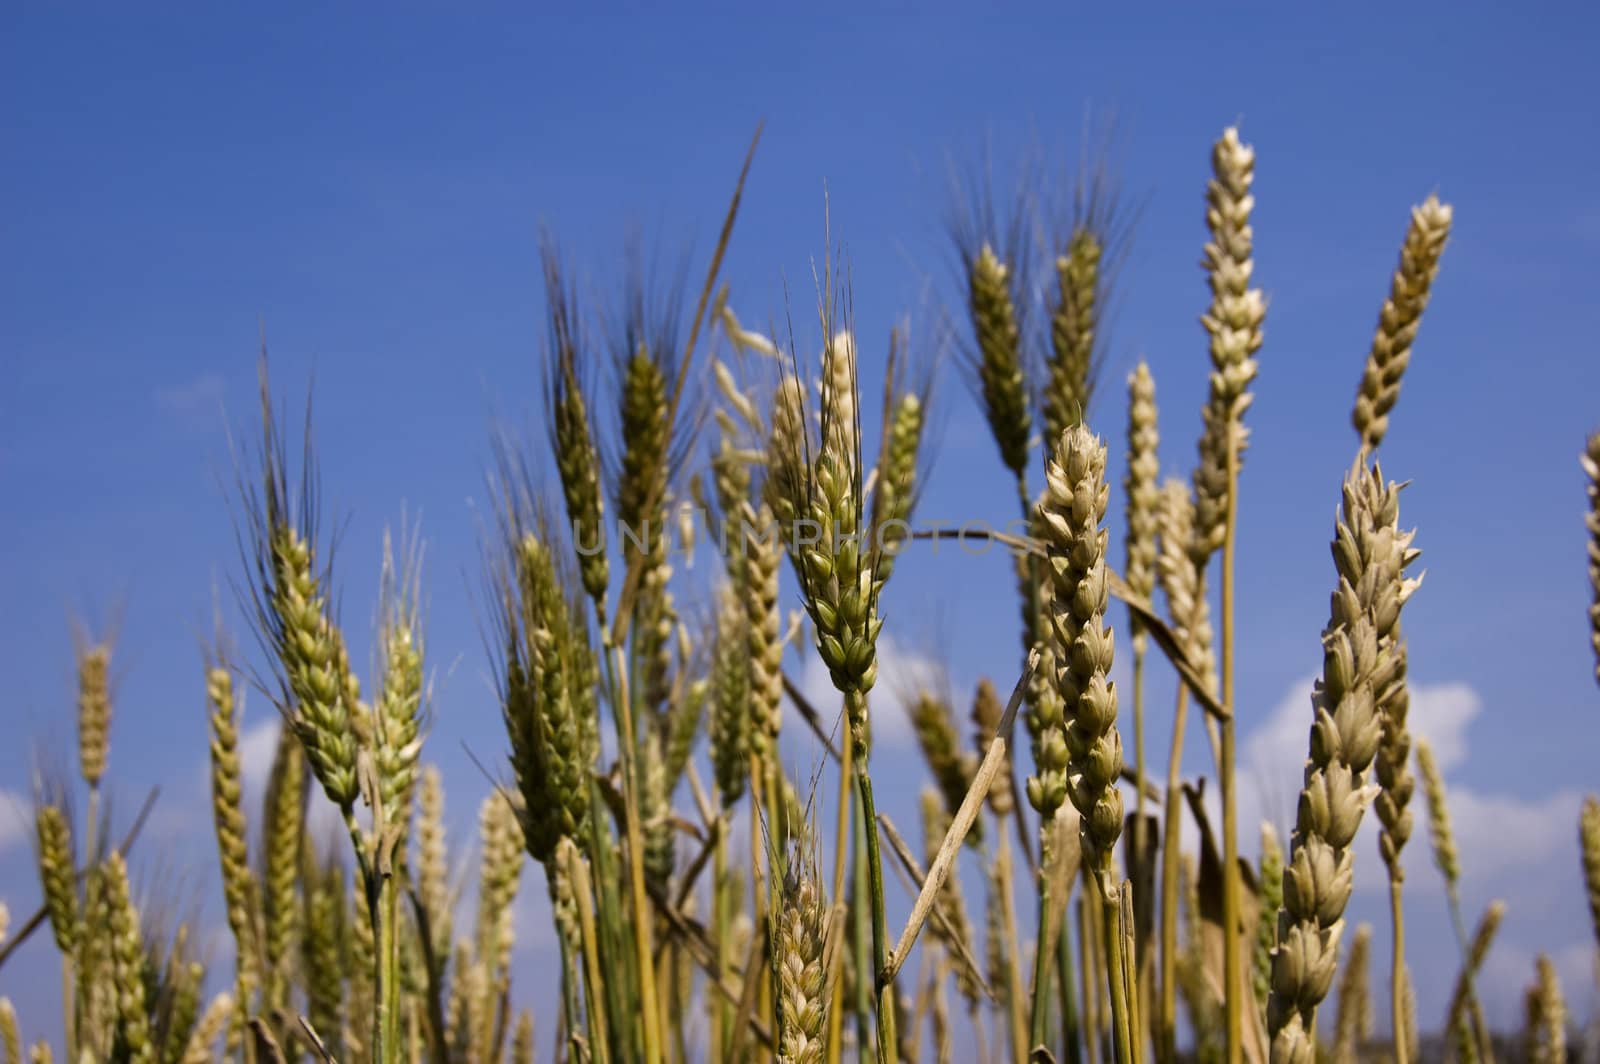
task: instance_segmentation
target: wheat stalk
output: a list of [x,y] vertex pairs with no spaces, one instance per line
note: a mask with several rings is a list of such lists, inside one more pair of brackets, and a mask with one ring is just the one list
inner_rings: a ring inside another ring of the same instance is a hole
[[1421,205],[1414,207],[1389,295],[1380,312],[1379,321],[1352,412],[1353,425],[1367,450],[1376,450],[1388,429],[1388,416],[1398,398],[1402,377],[1410,360],[1411,350],[1452,224],[1452,208],[1431,194]]

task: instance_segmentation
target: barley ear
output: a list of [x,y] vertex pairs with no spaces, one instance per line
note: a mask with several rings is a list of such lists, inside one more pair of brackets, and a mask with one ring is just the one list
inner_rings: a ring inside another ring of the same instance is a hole
[[1391,291],[1380,312],[1378,325],[1355,401],[1352,422],[1366,450],[1376,449],[1387,431],[1389,414],[1398,398],[1402,377],[1409,362],[1411,350],[1452,224],[1452,208],[1431,194],[1426,201],[1412,210],[1411,219],[1391,285]]

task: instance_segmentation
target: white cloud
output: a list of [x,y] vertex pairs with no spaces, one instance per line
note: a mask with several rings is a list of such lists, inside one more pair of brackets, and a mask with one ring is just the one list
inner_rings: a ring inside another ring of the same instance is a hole
[[4,854],[27,839],[30,833],[29,814],[31,803],[24,794],[11,790],[0,789],[0,854]]
[[192,419],[219,413],[222,408],[225,385],[222,377],[214,372],[205,372],[190,380],[171,386],[157,389],[154,394],[156,405],[168,413],[179,417]]
[[[1468,764],[1470,724],[1484,711],[1480,697],[1464,683],[1413,686],[1408,722],[1414,735],[1427,738],[1443,771],[1464,878],[1483,881],[1512,868],[1527,868],[1564,857],[1570,850],[1581,796],[1575,791],[1562,791],[1535,798],[1490,794],[1450,774]],[[1292,823],[1303,776],[1310,725],[1312,680],[1309,676],[1293,685],[1263,722],[1242,741],[1237,795],[1242,852],[1254,852],[1249,842],[1262,820],[1270,821],[1285,840]],[[1386,880],[1381,864],[1357,859],[1357,888],[1373,888]],[[1376,852],[1376,820],[1369,812],[1356,844],[1359,856]],[[1414,844],[1426,845],[1426,814],[1422,806],[1420,791],[1414,801]],[[1212,815],[1220,818],[1217,788],[1210,787],[1207,796]]]

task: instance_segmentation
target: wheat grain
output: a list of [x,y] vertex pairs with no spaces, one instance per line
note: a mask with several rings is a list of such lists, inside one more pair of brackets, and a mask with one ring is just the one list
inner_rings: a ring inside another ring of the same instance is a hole
[[44,1041],[38,1041],[31,1046],[29,1052],[29,1064],[53,1064],[53,1052],[49,1043]]
[[1421,205],[1414,207],[1389,295],[1380,312],[1379,321],[1352,412],[1352,423],[1367,450],[1374,450],[1387,432],[1389,414],[1399,395],[1401,379],[1409,362],[1411,350],[1452,224],[1452,208],[1431,194]]

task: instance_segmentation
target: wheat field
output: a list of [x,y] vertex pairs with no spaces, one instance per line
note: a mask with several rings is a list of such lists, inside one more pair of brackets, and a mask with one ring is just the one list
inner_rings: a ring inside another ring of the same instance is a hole
[[[1240,816],[1235,704],[1253,648],[1239,642],[1240,530],[1271,486],[1249,476],[1249,415],[1257,372],[1274,373],[1269,309],[1254,257],[1255,147],[1230,126],[1192,166],[1205,227],[1194,299],[1208,389],[1200,411],[1158,407],[1159,379],[1143,360],[1124,381],[1103,379],[1105,318],[1131,227],[1102,175],[1040,194],[1074,205],[1059,225],[970,196],[952,225],[961,280],[936,328],[897,332],[859,364],[850,263],[828,232],[785,317],[755,327],[725,266],[761,134],[742,161],[706,273],[662,295],[637,268],[602,307],[546,233],[539,431],[527,438],[489,429],[479,557],[435,559],[409,523],[377,543],[342,542],[325,514],[315,425],[350,413],[286,400],[261,351],[259,415],[239,428],[219,508],[238,533],[221,609],[192,670],[206,742],[222,927],[193,926],[138,888],[155,864],[135,817],[105,800],[116,764],[115,632],[77,632],[76,766],[37,773],[28,813],[39,892],[0,906],[0,979],[60,982],[60,1031],[0,1000],[3,1060],[457,1062],[910,1061],[1095,1063],[1577,1060],[1588,1017],[1543,954],[1527,974],[1520,1029],[1491,1027],[1478,982],[1513,897],[1465,911],[1449,795],[1427,739],[1410,731],[1405,606],[1426,591],[1418,556],[1443,530],[1412,527],[1404,513],[1411,472],[1380,461],[1434,286],[1448,284],[1452,207],[1432,193],[1410,208],[1366,355],[1350,361],[1349,457],[1343,469],[1312,469],[1335,515],[1321,572],[1329,596],[1318,677],[1304,709],[1303,773],[1288,836]],[[959,534],[1005,554],[1014,577],[1017,643],[970,692],[879,683],[879,649],[896,635],[895,561]],[[430,735],[440,663],[429,654],[428,584],[453,568],[470,571],[504,736],[479,758],[479,792],[448,797],[477,810],[475,838],[449,831]],[[1016,506],[956,533],[919,523],[940,403],[977,406]],[[874,732],[905,718],[921,756],[920,823],[896,823],[877,807]],[[1590,633],[1600,682],[1600,432],[1573,443],[1573,513],[1584,513]],[[1600,798],[1588,797],[1572,833],[1569,891],[1586,898],[1593,926],[1572,929],[1600,962]],[[239,715],[245,698],[269,703],[282,720],[265,792],[245,800]],[[1446,899],[1459,949],[1441,957],[1406,951],[1406,905],[1419,894]],[[1387,883],[1388,921],[1375,926],[1346,919],[1357,865]],[[340,611],[341,572],[365,563],[382,569],[379,601]],[[547,941],[553,1000],[535,1003],[517,936]],[[1173,683],[1172,733],[1147,731],[1147,676]],[[360,665],[341,617],[371,611],[373,661]],[[53,938],[55,961],[19,975],[18,945]],[[1418,1015],[1418,980],[1451,987],[1446,1014]],[[549,926],[532,930],[513,916],[536,891],[548,900]],[[814,756],[785,762],[779,739],[800,733]],[[826,700],[796,680],[813,666],[829,679]],[[1201,735],[1210,756],[1186,757],[1186,736]]]

